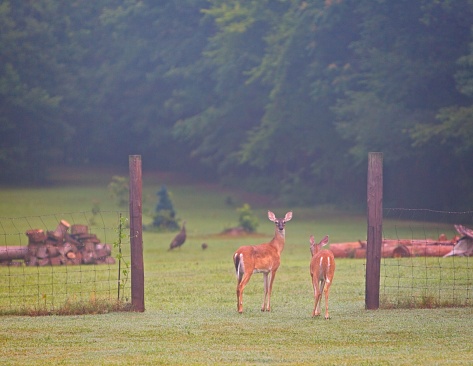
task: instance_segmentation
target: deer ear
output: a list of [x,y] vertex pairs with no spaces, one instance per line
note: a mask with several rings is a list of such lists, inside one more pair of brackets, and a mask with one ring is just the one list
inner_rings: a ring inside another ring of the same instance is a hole
[[313,246],[315,245],[315,239],[313,235],[311,235],[309,239],[309,241],[312,247]]
[[286,222],[292,219],[292,213],[293,215],[292,211],[290,211],[286,213],[284,221],[285,220]]
[[274,222],[276,219],[275,214],[272,212],[268,210],[268,218],[269,220]]
[[329,236],[327,235],[319,242],[319,246],[321,247],[327,245],[329,241]]

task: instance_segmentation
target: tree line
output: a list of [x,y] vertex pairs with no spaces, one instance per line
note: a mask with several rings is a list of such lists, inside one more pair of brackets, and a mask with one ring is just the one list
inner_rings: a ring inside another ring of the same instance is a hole
[[470,209],[473,203],[473,0],[316,0],[312,1],[280,0],[237,1],[233,0],[117,0],[33,1],[3,1],[0,7],[0,179],[5,183],[38,183],[47,180],[47,167],[56,164],[120,164],[131,154],[142,154],[145,167],[180,171],[272,195],[289,204],[364,204],[366,193],[366,161],[370,150],[384,153],[385,206],[443,209]]

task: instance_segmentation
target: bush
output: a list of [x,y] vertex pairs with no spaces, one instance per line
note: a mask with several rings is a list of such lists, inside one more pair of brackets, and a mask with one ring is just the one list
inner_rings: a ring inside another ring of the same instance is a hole
[[108,190],[111,197],[117,200],[117,204],[121,207],[125,207],[128,203],[129,195],[129,190],[128,181],[126,177],[120,176],[113,176],[111,181],[108,186]]
[[259,224],[259,221],[257,217],[253,213],[249,204],[245,203],[242,207],[236,209],[239,213],[239,223],[242,228],[247,232],[255,232]]

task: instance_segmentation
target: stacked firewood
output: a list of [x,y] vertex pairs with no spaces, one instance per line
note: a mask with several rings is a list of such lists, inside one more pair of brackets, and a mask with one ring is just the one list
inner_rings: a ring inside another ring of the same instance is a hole
[[111,246],[100,241],[95,234],[89,234],[87,225],[70,225],[66,220],[61,220],[55,231],[44,231],[40,229],[27,230],[26,234],[28,237],[28,243],[27,252],[24,259],[26,264],[30,266],[63,265],[96,264],[111,264],[115,263],[115,259],[111,255]]

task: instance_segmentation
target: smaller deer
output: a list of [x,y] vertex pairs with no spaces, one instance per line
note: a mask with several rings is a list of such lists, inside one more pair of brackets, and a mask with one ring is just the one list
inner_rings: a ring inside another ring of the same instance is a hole
[[237,279],[237,309],[239,313],[243,313],[243,292],[244,288],[250,279],[253,273],[262,272],[264,281],[264,298],[261,311],[270,311],[270,300],[274,278],[280,264],[280,257],[285,245],[285,223],[292,219],[292,212],[287,212],[284,218],[276,218],[274,212],[268,211],[268,219],[275,223],[275,233],[273,238],[270,242],[252,246],[242,246],[234,253],[233,258]]
[[333,278],[335,270],[335,262],[333,253],[329,250],[321,248],[329,242],[329,237],[325,236],[317,245],[315,242],[314,236],[310,235],[310,248],[312,256],[310,267],[310,271],[314,292],[314,298],[315,302],[312,314],[313,317],[320,315],[320,307],[322,292],[325,294],[325,319],[329,319],[328,303],[329,291]]

